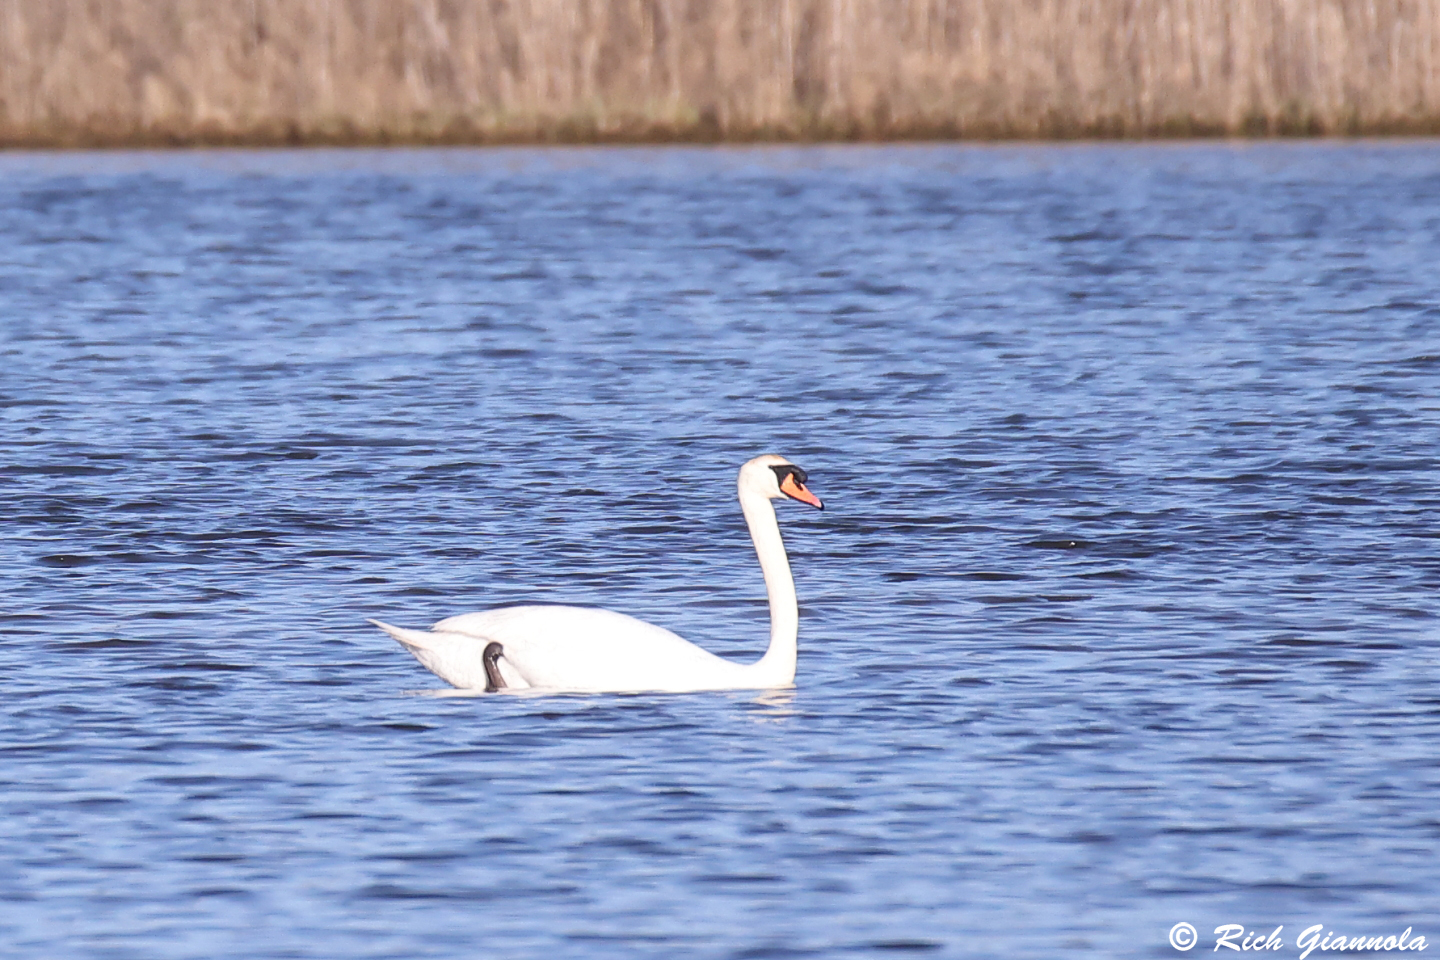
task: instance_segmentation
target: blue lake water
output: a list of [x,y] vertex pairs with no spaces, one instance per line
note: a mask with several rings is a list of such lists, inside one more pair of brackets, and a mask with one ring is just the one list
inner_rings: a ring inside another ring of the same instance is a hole
[[[1382,143],[0,154],[0,627],[0,954],[8,958],[410,958],[1173,957],[1171,926],[1193,923],[1204,955],[1227,922],[1293,939],[1314,923],[1344,934],[1440,933],[1440,142]],[[655,621],[729,658],[758,658],[767,634],[763,587],[733,494],[737,465],[770,450],[802,464],[827,510],[780,509],[801,600],[800,671],[791,692],[539,697],[429,696],[445,686],[364,618],[421,627],[451,614],[523,601],[599,604]]]

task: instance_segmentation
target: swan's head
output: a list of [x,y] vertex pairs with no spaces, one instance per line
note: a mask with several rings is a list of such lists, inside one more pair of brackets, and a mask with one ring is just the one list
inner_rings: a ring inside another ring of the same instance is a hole
[[742,496],[748,493],[755,493],[768,499],[789,498],[823,510],[823,502],[806,487],[808,477],[805,471],[780,455],[768,454],[754,458],[743,465],[739,473],[739,488]]

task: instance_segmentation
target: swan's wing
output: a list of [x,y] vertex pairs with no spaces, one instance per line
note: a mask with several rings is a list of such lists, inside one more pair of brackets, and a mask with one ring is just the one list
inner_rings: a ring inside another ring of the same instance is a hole
[[520,606],[450,617],[434,625],[435,632],[474,637],[503,644],[505,662],[515,668],[529,686],[561,690],[611,691],[720,689],[746,685],[744,668],[715,656],[665,629],[620,613],[601,609],[561,606]]

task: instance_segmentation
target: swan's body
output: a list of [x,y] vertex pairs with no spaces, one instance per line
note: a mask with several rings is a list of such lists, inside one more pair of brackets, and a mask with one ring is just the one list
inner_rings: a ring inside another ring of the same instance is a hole
[[743,666],[718,657],[666,629],[605,609],[546,605],[509,607],[452,617],[435,624],[430,632],[404,629],[371,620],[411,651],[424,666],[455,687],[493,690],[534,688],[576,692],[683,691],[774,688],[793,684],[797,654],[798,610],[793,581],[771,500],[785,496],[821,508],[821,501],[805,488],[806,474],[782,457],[767,454],[747,462],[740,470],[738,486],[740,501],[764,575],[771,612],[771,638],[766,654],[757,662]]

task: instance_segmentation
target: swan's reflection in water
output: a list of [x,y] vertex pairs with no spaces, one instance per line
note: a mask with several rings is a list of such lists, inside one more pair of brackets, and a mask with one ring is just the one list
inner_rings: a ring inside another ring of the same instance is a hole
[[[493,691],[488,691],[482,688],[447,688],[408,690],[402,691],[402,695],[409,696],[440,698],[486,698],[491,697],[524,698],[550,698],[555,697],[578,698],[595,698],[599,695],[590,692],[540,688],[509,688]],[[640,695],[640,691],[633,694],[614,694],[610,696]]]
[[[526,698],[553,697],[582,697],[586,699],[633,696],[690,698],[697,694],[657,694],[651,693],[621,694],[592,694],[530,688],[517,690],[487,691],[478,689],[439,688],[402,691],[402,695],[443,699],[459,698],[463,699],[499,696]],[[757,723],[777,723],[796,715],[798,711],[793,708],[796,694],[795,686],[758,691],[746,700],[748,718]]]
[[438,698],[471,698],[489,696],[490,693],[482,689],[439,688],[440,689],[401,690],[401,696],[408,696]]
[[794,686],[762,691],[750,700],[751,708],[747,710],[747,717],[755,723],[763,724],[784,722],[798,713],[793,707],[796,692]]

